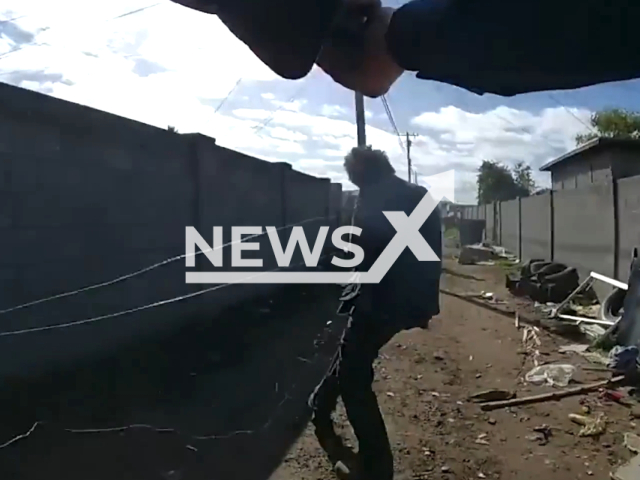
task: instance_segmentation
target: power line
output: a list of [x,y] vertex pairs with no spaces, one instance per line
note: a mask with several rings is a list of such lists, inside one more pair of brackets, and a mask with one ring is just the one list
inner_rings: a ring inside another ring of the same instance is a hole
[[279,105],[279,107],[274,110],[262,123],[257,125],[258,126],[253,127],[256,134],[263,129],[274,119],[276,114],[286,106],[292,103],[299,95],[302,91],[304,87],[309,83],[307,82],[303,82],[294,93],[288,101]]
[[5,23],[11,23],[17,20],[19,20],[23,18],[29,16],[25,14],[26,15],[22,15],[15,17],[11,18],[2,20],[0,20],[0,25],[4,24]]
[[230,97],[240,84],[244,78],[240,78],[235,84],[225,97],[220,103],[214,112],[214,115],[217,114],[222,107],[225,103]]
[[[123,13],[111,18],[106,19],[105,22],[116,20],[135,14],[142,12],[160,5],[166,4],[166,2],[159,2],[153,4]],[[4,58],[14,53],[16,53],[28,47],[37,46],[41,46],[46,45],[46,41],[44,43],[32,41],[30,42],[24,43],[16,46],[7,52],[0,54],[0,59]],[[40,33],[50,30],[49,27],[45,27],[44,29],[39,32]],[[24,15],[15,19],[22,18],[28,15]]]
[[386,114],[389,121],[393,130],[398,138],[399,143],[401,150],[406,152],[402,137],[396,123],[387,98],[386,95],[380,97]]
[[576,115],[565,105],[556,98],[553,94],[549,92],[548,94],[551,99],[553,100],[574,118],[587,128],[593,133],[597,133],[594,128],[586,123]]

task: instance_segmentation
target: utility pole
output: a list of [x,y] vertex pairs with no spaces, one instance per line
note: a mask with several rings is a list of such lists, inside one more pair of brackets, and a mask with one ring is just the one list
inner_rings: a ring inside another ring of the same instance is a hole
[[412,180],[412,163],[410,153],[412,142],[410,137],[417,137],[417,134],[410,134],[408,131],[406,134],[406,151],[407,155],[408,175],[408,179],[410,183],[414,183]]
[[357,147],[366,147],[365,117],[364,100],[362,93],[356,92],[355,95],[355,108],[356,114],[357,136]]

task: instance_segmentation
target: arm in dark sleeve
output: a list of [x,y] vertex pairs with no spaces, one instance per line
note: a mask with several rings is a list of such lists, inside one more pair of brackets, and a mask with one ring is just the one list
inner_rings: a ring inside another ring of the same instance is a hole
[[480,94],[489,93],[507,96],[536,91],[577,88],[612,81],[620,81],[640,77],[640,37],[636,33],[640,18],[640,2],[616,0],[413,0],[394,12],[386,37],[388,47],[396,62],[406,70],[417,71],[418,78],[438,81],[455,85]]
[[308,75],[319,54],[322,45],[328,36],[333,22],[342,4],[341,0],[172,0],[176,3],[207,13],[215,13],[231,32],[243,42],[272,70],[280,76],[289,79],[298,79]]

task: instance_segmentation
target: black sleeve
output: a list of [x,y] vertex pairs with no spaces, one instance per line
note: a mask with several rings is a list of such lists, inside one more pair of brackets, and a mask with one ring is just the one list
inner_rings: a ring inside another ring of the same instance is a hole
[[333,21],[339,11],[341,0],[172,0],[176,3],[204,12],[217,14],[221,20],[233,34],[246,44],[270,69],[280,76],[289,79],[298,79],[308,75],[319,54],[322,44],[329,35]]
[[409,71],[417,71],[418,78],[434,80],[458,86],[480,94],[491,93],[506,96],[536,91],[577,88],[605,82],[626,80],[640,77],[640,36],[636,33],[640,20],[640,2],[624,0],[413,0],[394,12],[387,34],[388,48],[400,66]]

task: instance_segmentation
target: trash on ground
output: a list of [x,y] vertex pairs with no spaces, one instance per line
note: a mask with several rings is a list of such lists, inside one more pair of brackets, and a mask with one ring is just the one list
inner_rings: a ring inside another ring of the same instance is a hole
[[621,405],[628,407],[632,407],[633,403],[628,399],[628,395],[622,391],[616,390],[603,390],[601,393],[601,397],[606,400],[612,401]]
[[586,317],[581,317],[573,315],[561,314],[557,314],[557,318],[563,320],[567,320],[573,322],[577,325],[583,324],[583,323],[599,325],[607,326],[608,327],[614,325],[614,322],[592,318]]
[[552,435],[551,428],[547,425],[542,425],[537,427],[533,428],[534,434],[527,437],[527,439],[533,441],[537,442],[541,446],[548,444],[549,440]]
[[507,252],[504,248],[485,244],[477,244],[473,245],[468,245],[463,247],[458,258],[458,263],[465,265],[474,265],[485,264],[494,265],[496,260],[508,260],[517,263],[517,258]]
[[586,352],[590,345],[586,344],[568,344],[570,345],[566,345],[559,347],[558,351],[561,353],[566,353],[570,352],[577,353],[581,353]]
[[625,447],[634,453],[640,453],[640,436],[633,433],[628,432],[624,434],[624,443]]
[[580,353],[581,356],[591,363],[606,366],[608,362],[608,357],[596,351],[586,351]]
[[477,403],[490,402],[494,401],[507,400],[511,399],[515,397],[515,393],[511,391],[498,389],[491,389],[487,390],[481,391],[471,395],[468,397],[470,401]]
[[571,303],[570,308],[575,314],[582,317],[593,318],[597,317],[600,306],[598,303],[585,305],[578,303]]
[[542,345],[538,335],[539,328],[526,325],[523,328],[523,332],[522,343],[525,353],[532,357],[532,362],[536,368],[539,364],[538,360],[540,355],[539,347]]
[[573,365],[565,364],[547,364],[545,365],[540,365],[535,367],[525,375],[525,380],[529,383],[536,385],[541,385],[546,384],[551,386],[564,387],[568,386],[572,378],[575,373],[576,369]]
[[606,416],[602,413],[600,413],[594,417],[588,417],[583,415],[573,414],[568,414],[571,421],[583,427],[579,432],[578,435],[582,437],[589,436],[597,436],[602,434],[605,432],[607,423]]
[[539,403],[550,401],[555,401],[564,398],[597,391],[602,388],[612,387],[621,383],[625,380],[625,376],[621,375],[605,380],[582,386],[541,394],[525,397],[515,398],[507,400],[501,401],[490,402],[482,404],[480,408],[484,411],[490,411],[502,408]]
[[589,338],[594,339],[598,339],[606,333],[606,329],[601,326],[601,325],[585,323],[584,322],[579,324],[578,323],[578,327],[581,332]]
[[640,455],[637,455],[628,462],[624,464],[611,473],[611,478],[614,480],[637,480],[640,476]]

